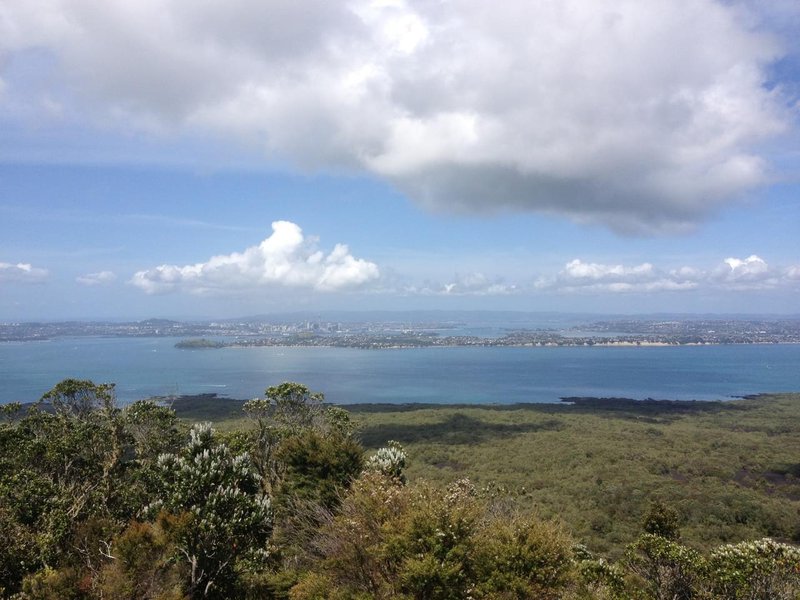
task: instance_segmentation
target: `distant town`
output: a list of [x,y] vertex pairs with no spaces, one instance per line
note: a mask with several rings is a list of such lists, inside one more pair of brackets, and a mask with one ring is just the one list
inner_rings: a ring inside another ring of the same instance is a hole
[[319,346],[370,349],[470,346],[482,347],[517,346],[607,346],[686,345],[721,344],[779,344],[800,343],[800,318],[774,319],[688,319],[670,320],[628,318],[588,322],[560,328],[531,328],[497,327],[492,335],[471,335],[467,324],[459,321],[357,322],[344,322],[307,319],[295,322],[273,322],[257,319],[223,321],[191,322],[157,319],[129,322],[82,322],[0,323],[0,342],[23,342],[69,337],[163,337],[180,338],[175,347],[189,350],[275,346]]

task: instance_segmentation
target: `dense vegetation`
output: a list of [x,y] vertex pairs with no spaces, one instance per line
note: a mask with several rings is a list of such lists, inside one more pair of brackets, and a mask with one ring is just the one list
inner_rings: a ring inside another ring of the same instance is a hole
[[800,542],[800,394],[781,394],[722,402],[686,402],[606,400],[577,400],[574,404],[473,407],[349,407],[365,447],[377,448],[390,438],[402,442],[410,457],[408,477],[446,483],[468,476],[479,487],[495,486],[515,496],[518,504],[545,517],[561,519],[575,537],[595,550],[618,559],[637,533],[652,501],[656,500],[674,508],[680,516],[684,540],[705,551],[716,545],[768,536],[795,543]]
[[[800,550],[791,543],[798,541],[798,397],[790,395],[721,404],[602,403],[539,407],[351,407],[350,411],[326,405],[302,384],[286,383],[268,389],[264,398],[243,403],[241,419],[189,425],[172,408],[148,400],[117,408],[112,385],[66,379],[33,407],[7,406],[0,427],[0,587],[3,596],[21,599],[148,599],[245,598],[337,599],[689,598],[797,598],[800,593]],[[175,404],[182,414],[193,408]]]

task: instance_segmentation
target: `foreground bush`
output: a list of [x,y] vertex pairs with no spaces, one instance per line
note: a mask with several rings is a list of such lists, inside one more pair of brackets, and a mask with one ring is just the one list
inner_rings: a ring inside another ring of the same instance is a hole
[[398,478],[375,471],[365,473],[354,485],[338,512],[322,530],[316,544],[320,561],[292,590],[291,597],[295,600],[330,598],[410,599],[453,600],[468,598],[559,598],[576,580],[570,541],[556,526],[530,518],[491,518],[486,504],[467,480],[458,481],[445,490],[421,483],[405,487]]
[[265,547],[272,529],[272,515],[269,497],[261,493],[260,479],[247,454],[234,454],[226,445],[216,443],[213,429],[207,424],[193,426],[188,444],[176,454],[162,454],[157,461],[160,496],[148,507],[147,512],[153,515],[163,512],[178,518],[185,517],[185,524],[174,529],[172,536],[177,550],[176,555],[184,562],[189,581],[188,592],[191,597],[230,597],[235,575],[236,562],[241,559],[252,559],[265,554]]
[[780,543],[766,538],[761,540],[721,546],[711,553],[708,563],[710,593],[712,597],[754,600],[792,600],[800,597],[800,548]]

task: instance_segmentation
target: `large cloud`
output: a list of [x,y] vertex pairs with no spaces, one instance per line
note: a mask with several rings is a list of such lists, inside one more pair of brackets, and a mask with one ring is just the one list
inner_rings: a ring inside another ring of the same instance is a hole
[[39,283],[45,280],[49,273],[46,269],[35,267],[28,263],[19,263],[13,264],[4,262],[0,262],[0,282],[33,283]]
[[[755,145],[787,127],[779,89],[767,89],[765,70],[781,54],[776,42],[753,28],[754,16],[739,4],[714,0],[508,0],[501,3],[467,0],[444,3],[410,0],[272,0],[234,0],[222,3],[173,0],[132,2],[128,0],[8,0],[0,5],[0,54],[17,56],[34,47],[54,58],[58,80],[70,85],[59,101],[92,102],[92,113],[121,124],[179,132],[210,131],[261,146],[273,159],[289,159],[303,168],[361,168],[389,179],[418,201],[436,210],[458,211],[537,210],[605,224],[622,231],[675,230],[692,224],[725,202],[766,181],[767,168]],[[8,76],[6,94],[13,96],[14,79]],[[44,90],[51,105],[54,90]]]
[[210,292],[240,291],[260,287],[274,286],[313,289],[321,291],[334,291],[357,287],[377,279],[379,275],[378,267],[374,263],[352,257],[346,245],[339,244],[327,255],[315,248],[313,242],[304,236],[300,227],[293,223],[285,221],[272,222],[272,234],[258,245],[248,248],[242,252],[211,257],[208,261],[187,266],[165,265],[137,272],[130,282],[148,293],[160,293],[173,291]]

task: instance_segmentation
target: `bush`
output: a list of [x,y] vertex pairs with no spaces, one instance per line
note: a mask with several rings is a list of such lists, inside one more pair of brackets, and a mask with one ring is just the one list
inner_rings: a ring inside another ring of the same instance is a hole
[[494,598],[501,594],[503,598],[534,599],[543,600],[561,598],[566,588],[572,584],[576,576],[575,566],[568,536],[557,525],[532,518],[517,518],[505,522],[494,522],[482,529],[477,541],[479,581],[474,594],[476,598]]
[[708,578],[710,591],[713,596],[734,600],[738,599],[759,600],[788,600],[800,597],[800,548],[780,543],[767,538],[761,540],[721,546],[712,552],[708,561]]
[[175,532],[188,525],[190,519],[188,515],[181,517],[174,517],[165,513],[158,516],[155,523],[132,522],[121,535],[114,540],[112,548],[113,558],[102,570],[99,577],[100,597],[110,600],[184,600],[183,583],[185,576],[180,567],[174,560],[177,549],[172,538]]
[[494,517],[469,480],[459,480],[444,490],[421,482],[405,488],[395,477],[368,470],[356,481],[337,514],[322,529],[315,543],[320,559],[292,590],[292,599],[306,600],[328,596],[344,598],[458,600],[466,598],[559,598],[577,580],[568,538],[558,527],[532,519]]
[[649,591],[651,597],[657,600],[689,600],[697,597],[702,589],[702,575],[705,567],[703,558],[699,553],[673,540],[649,533],[645,533],[626,550],[626,562],[631,571],[642,579],[644,587]]
[[213,429],[207,424],[191,428],[189,443],[177,454],[163,454],[158,459],[158,469],[160,497],[148,507],[148,513],[155,515],[162,511],[175,516],[188,515],[189,523],[175,530],[172,535],[178,554],[187,563],[188,589],[190,597],[225,597],[235,582],[235,564],[237,560],[267,553],[265,547],[272,529],[272,516],[269,498],[261,493],[260,479],[246,454],[234,455],[226,445],[216,443]]

